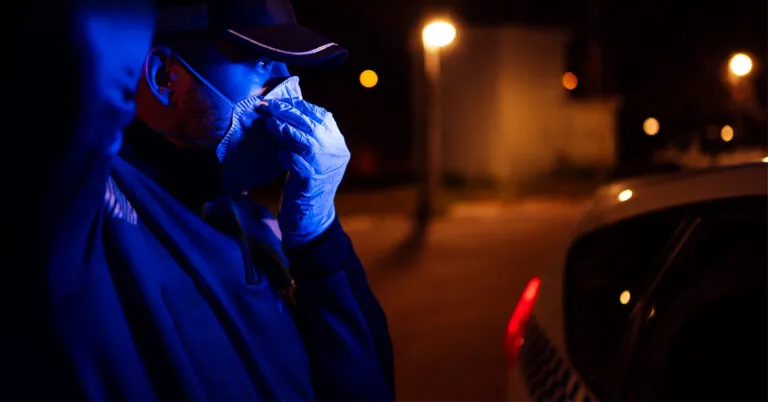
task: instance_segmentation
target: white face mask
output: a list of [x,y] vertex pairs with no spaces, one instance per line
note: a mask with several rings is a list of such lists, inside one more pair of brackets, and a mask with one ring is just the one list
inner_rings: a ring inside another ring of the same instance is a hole
[[277,156],[280,146],[279,142],[265,130],[264,116],[258,114],[254,111],[258,102],[267,99],[302,98],[298,77],[294,76],[288,78],[264,95],[251,96],[236,102],[232,101],[192,68],[184,60],[179,60],[203,83],[232,108],[230,125],[222,140],[216,148],[216,153],[221,165],[222,181],[223,190],[229,194],[238,194],[269,183],[276,179],[285,172]]

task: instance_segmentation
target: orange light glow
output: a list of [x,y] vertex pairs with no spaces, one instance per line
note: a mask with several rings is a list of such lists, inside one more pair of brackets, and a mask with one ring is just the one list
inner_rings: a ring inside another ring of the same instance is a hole
[[634,192],[630,189],[626,189],[619,193],[617,197],[620,202],[623,202],[627,201],[632,198]]
[[620,295],[620,303],[624,305],[628,304],[631,299],[631,293],[628,291],[630,290],[624,290]]
[[362,86],[366,88],[372,88],[376,86],[379,80],[378,76],[376,72],[372,70],[365,70],[360,74],[359,79]]
[[729,62],[729,71],[734,75],[738,77],[742,77],[748,75],[752,71],[753,67],[753,63],[751,58],[747,55],[743,53],[738,53],[733,55]]
[[576,75],[574,73],[570,72],[566,72],[562,77],[562,84],[564,88],[570,91],[570,90],[574,90],[578,85],[578,79]]
[[732,140],[734,136],[734,130],[731,126],[727,125],[726,125],[722,127],[721,132],[721,138],[724,142],[728,142]]
[[643,129],[646,134],[650,136],[653,136],[659,133],[660,127],[658,120],[652,117],[648,117],[644,122],[643,125]]
[[423,29],[422,34],[423,45],[428,48],[440,48],[451,44],[454,40],[457,33],[456,28],[450,21],[436,20],[426,25]]

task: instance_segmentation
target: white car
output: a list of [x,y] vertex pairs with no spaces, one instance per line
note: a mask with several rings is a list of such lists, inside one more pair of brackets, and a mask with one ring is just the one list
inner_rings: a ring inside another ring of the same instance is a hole
[[[523,383],[531,400],[768,400],[768,296],[766,292],[768,265],[768,162],[652,176],[613,183],[599,188],[567,254],[562,281],[562,298],[539,293],[539,277],[531,280],[509,322],[506,347],[512,364],[512,381]],[[554,320],[543,326],[543,302],[562,299]]]

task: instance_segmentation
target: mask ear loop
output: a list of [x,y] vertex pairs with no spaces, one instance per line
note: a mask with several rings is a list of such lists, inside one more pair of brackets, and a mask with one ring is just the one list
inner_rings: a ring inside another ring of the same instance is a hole
[[215,93],[231,107],[234,108],[236,104],[233,102],[214,86],[193,68],[182,58],[177,54],[173,55],[194,75],[204,84],[212,91]]
[[[179,55],[174,52],[174,57],[185,66],[187,70],[191,73],[207,87],[216,94],[228,105],[234,110],[235,104],[227,97],[207,80]],[[211,144],[206,141],[190,139],[182,136],[173,135],[166,133],[165,136],[170,137],[182,142],[205,146],[210,146]]]

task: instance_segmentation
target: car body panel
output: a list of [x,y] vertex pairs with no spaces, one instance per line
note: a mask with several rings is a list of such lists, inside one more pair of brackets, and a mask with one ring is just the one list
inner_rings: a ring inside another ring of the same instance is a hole
[[535,400],[542,401],[559,401],[563,400],[583,402],[598,400],[569,361],[551,341],[534,317],[530,318],[525,329],[525,341],[520,350],[519,355],[520,375],[528,396]]
[[[602,186],[596,192],[590,208],[579,226],[577,237],[587,234],[605,226],[646,213],[684,205],[721,199],[768,194],[768,162],[694,171],[659,175],[621,181]],[[629,189],[633,194],[627,201],[621,201],[618,195]]]
[[[591,203],[574,234],[570,248],[589,235],[604,228],[648,214],[685,206],[716,201],[768,195],[768,163],[750,164],[667,174],[661,174],[613,182],[600,187],[595,193]],[[519,353],[519,370],[511,375],[511,381],[524,384],[529,398],[536,400],[597,400],[570,362],[563,340],[566,336],[564,320],[563,299],[566,260],[557,275],[549,280],[560,280],[558,284],[548,283],[543,275],[540,299],[553,299],[559,302],[554,312],[551,303],[542,304],[539,300],[525,329],[525,341]],[[619,195],[629,189],[633,196],[620,199]],[[546,294],[555,291],[560,294]]]

